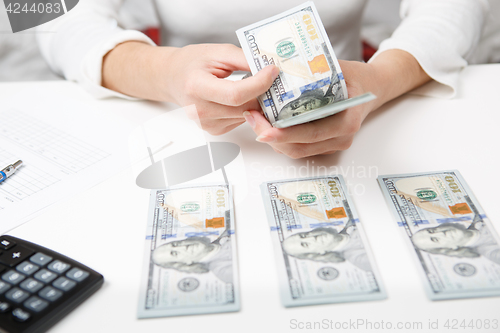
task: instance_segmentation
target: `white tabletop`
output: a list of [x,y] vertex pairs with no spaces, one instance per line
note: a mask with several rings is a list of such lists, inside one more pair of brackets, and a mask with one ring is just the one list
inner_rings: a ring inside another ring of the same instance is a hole
[[[431,302],[427,297],[411,254],[383,197],[376,180],[377,175],[459,169],[496,228],[500,232],[500,211],[498,207],[499,124],[498,83],[500,65],[469,66],[462,74],[458,98],[446,100],[407,94],[376,111],[367,118],[350,149],[333,155],[294,160],[275,153],[268,145],[256,142],[254,132],[245,124],[216,140],[235,142],[241,147],[246,170],[248,191],[245,197],[234,198],[242,308],[236,313],[136,320],[149,192],[136,186],[132,167],[86,191],[52,206],[32,220],[8,233],[58,251],[87,265],[104,275],[105,283],[99,291],[52,328],[51,332],[147,332],[151,331],[214,332],[294,332],[308,323],[320,322],[325,325],[340,323],[344,328],[335,331],[370,331],[369,321],[374,329],[390,321],[396,332],[448,331],[444,326],[447,320],[457,320],[458,332],[469,332],[473,329],[458,327],[462,320],[498,321],[497,329],[481,329],[476,332],[500,332],[500,297]],[[324,175],[326,169],[329,174],[341,173],[350,187],[352,197],[363,224],[388,294],[388,300],[313,306],[286,309],[280,304],[277,275],[269,230],[258,186],[265,180]],[[103,112],[123,117],[139,124],[162,114],[175,106],[148,102],[134,102],[112,99],[98,102]],[[20,91],[42,91],[56,100],[59,94],[86,101],[92,99],[78,85],[68,82],[0,83],[0,101]],[[429,323],[439,321],[439,330],[429,330]],[[324,331],[333,330],[322,325]]]

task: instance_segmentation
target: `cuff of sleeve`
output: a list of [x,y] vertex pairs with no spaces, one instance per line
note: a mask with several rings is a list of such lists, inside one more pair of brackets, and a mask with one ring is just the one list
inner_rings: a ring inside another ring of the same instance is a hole
[[393,49],[397,49],[405,51],[409,53],[415,58],[422,68],[433,80],[433,81],[411,91],[411,94],[442,98],[453,98],[456,94],[458,85],[460,69],[467,65],[466,61],[462,59],[459,60],[460,64],[451,64],[445,65],[437,61],[427,54],[429,53],[421,49],[413,43],[408,43],[398,40],[398,41],[390,39],[383,41],[378,50],[371,58],[369,62],[373,61],[378,55],[387,50]]
[[131,100],[136,100],[138,99],[106,88],[101,85],[102,77],[102,71],[103,59],[105,55],[119,44],[129,41],[137,41],[144,42],[153,46],[157,45],[149,38],[141,32],[133,30],[119,30],[111,36],[91,49],[84,58],[81,69],[81,79],[80,84],[93,96],[100,99],[112,97],[118,97]]

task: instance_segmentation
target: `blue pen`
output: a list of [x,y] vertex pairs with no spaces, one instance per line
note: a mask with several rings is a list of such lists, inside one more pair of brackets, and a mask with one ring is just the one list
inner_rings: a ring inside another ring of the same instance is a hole
[[18,160],[18,161],[10,165],[9,165],[2,170],[0,172],[0,183],[4,181],[9,177],[21,166],[23,162],[20,160]]

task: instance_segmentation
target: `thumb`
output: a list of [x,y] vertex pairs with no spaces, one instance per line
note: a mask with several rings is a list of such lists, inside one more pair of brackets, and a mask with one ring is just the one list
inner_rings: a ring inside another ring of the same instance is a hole
[[262,133],[267,132],[272,132],[273,127],[271,125],[268,121],[260,112],[256,111],[245,111],[243,114],[247,123],[251,126],[255,133],[260,137]]

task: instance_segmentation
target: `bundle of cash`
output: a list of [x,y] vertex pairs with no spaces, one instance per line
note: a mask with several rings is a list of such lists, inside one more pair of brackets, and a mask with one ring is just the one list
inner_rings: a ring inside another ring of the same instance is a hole
[[372,255],[368,247],[367,240],[352,203],[347,193],[345,184],[341,176],[321,177],[267,182],[261,185],[262,194],[271,231],[277,262],[282,302],[285,307],[317,304],[382,299],[387,297]]
[[492,225],[464,180],[458,171],[443,171],[426,173],[379,176],[378,181],[393,214],[406,237],[407,242],[415,256],[430,299],[437,300],[500,295],[500,249],[498,236],[495,232]]
[[172,188],[164,190],[151,190],[144,258],[143,276],[140,288],[140,296],[138,310],[138,317],[143,318],[195,314],[238,311],[240,307],[233,219],[232,196],[229,185],[224,184]]
[[308,2],[283,13],[243,28],[239,29],[236,33],[253,75],[272,63],[280,68],[280,74],[268,91],[259,97],[259,101],[266,117],[274,127],[283,128],[323,118],[359,104],[367,102],[375,98],[374,94],[368,93],[349,99],[345,81],[340,67],[325,30],[313,2]]

